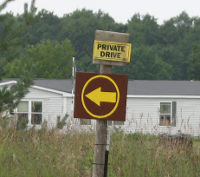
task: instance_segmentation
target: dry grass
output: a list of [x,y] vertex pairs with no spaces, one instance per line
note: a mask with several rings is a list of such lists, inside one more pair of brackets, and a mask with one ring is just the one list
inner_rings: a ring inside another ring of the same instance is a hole
[[82,177],[90,176],[91,172],[91,162],[93,154],[93,140],[94,136],[90,134],[67,134],[65,135],[56,133],[56,130],[48,131],[44,130],[36,131],[32,129],[28,131],[16,131],[10,130],[6,132],[1,132],[0,141],[0,176],[3,177],[67,177],[65,176],[73,177],[84,176]]
[[197,146],[200,147],[197,139],[195,148],[176,143],[172,143],[168,141],[160,141],[160,138],[154,136],[137,134],[128,135],[120,134],[115,134],[112,138],[112,145],[110,157],[110,167],[109,176],[112,177],[118,176],[129,177],[169,177],[195,177],[200,176],[200,154],[196,150]]
[[[91,175],[93,158],[94,142],[95,135],[91,133],[80,133],[72,132],[68,134],[60,134],[55,130],[48,131],[44,129],[37,131],[33,129],[26,131],[18,131],[14,128],[10,129],[4,129],[0,131],[0,177],[90,177]],[[161,142],[158,137],[138,134],[126,135],[122,133],[116,133],[112,135],[111,140],[108,174],[109,177],[174,177],[195,177],[200,176],[200,149],[199,140],[195,140],[194,145],[192,148],[181,146],[167,142]]]

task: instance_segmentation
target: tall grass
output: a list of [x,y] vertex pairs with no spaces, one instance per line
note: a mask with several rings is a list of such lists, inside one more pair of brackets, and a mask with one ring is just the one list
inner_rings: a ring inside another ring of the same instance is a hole
[[[61,134],[54,130],[48,131],[44,128],[40,130],[36,130],[32,129],[27,131],[20,131],[13,128],[0,131],[0,177],[90,177],[91,175],[94,149],[94,141],[95,135],[91,133],[81,133],[73,132],[66,134]],[[161,142],[158,137],[148,135],[134,134],[127,135],[122,133],[114,133],[111,138],[108,173],[109,177],[174,177],[196,177],[200,176],[200,149],[199,140],[195,140],[194,146],[190,148],[190,147],[175,145],[168,142]]]
[[[93,144],[90,142],[93,142],[93,135],[84,133],[85,134],[67,134],[65,135],[56,133],[55,129],[51,131],[42,130],[38,131],[32,129],[28,131],[2,132],[0,136],[0,147],[3,146],[0,151],[4,151],[0,155],[0,177],[67,177],[65,176],[74,177],[82,176],[85,177],[90,176],[91,172],[91,166],[93,154]],[[9,137],[5,140],[6,134],[7,132]]]
[[129,135],[119,134],[115,134],[112,138],[112,142],[110,156],[110,163],[109,176],[112,177],[120,176],[127,177],[195,177],[200,176],[200,155],[199,151],[200,147],[199,140],[195,140],[194,147],[190,147],[184,144],[172,143],[168,141],[163,141],[158,137],[147,135],[135,134]]

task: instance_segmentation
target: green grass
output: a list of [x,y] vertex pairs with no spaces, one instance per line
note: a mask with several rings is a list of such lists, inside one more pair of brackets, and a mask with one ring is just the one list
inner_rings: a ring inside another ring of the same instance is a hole
[[[38,131],[34,130],[24,131],[17,131],[14,129],[0,130],[0,177],[90,177],[91,175],[94,149],[94,134],[88,133],[57,134],[55,130],[47,131],[44,129]],[[111,177],[196,177],[200,176],[200,141],[196,139],[192,148],[181,146],[173,145],[167,142],[160,142],[158,137],[138,134],[126,135],[122,133],[114,133],[111,138],[111,142],[109,158],[108,176]]]
[[[0,139],[0,177],[67,177],[65,176],[73,177],[84,176],[82,177],[90,176],[91,172],[91,157],[93,157],[93,146],[91,142],[93,141],[93,135],[87,134],[79,134],[63,135],[55,133],[55,131],[39,131],[31,130],[26,132],[24,131],[6,132],[4,135],[2,132]],[[7,140],[5,134],[7,133],[9,134]]]
[[[194,149],[186,146],[172,144],[166,141],[166,142],[161,141],[158,137],[147,135],[142,135],[138,134],[130,135],[117,134],[112,137],[112,145],[110,157],[110,165],[109,176],[112,177],[118,176],[129,177],[191,177],[195,177],[200,176],[200,155],[198,150],[197,152],[197,140],[196,140]],[[199,149],[199,142],[198,147]]]

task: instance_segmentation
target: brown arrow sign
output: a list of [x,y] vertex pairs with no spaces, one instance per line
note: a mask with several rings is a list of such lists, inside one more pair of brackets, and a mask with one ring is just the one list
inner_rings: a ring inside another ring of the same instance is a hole
[[74,116],[75,118],[102,119],[106,120],[125,121],[126,106],[127,86],[128,80],[128,76],[126,75],[109,74],[103,75],[105,74],[86,73],[78,72],[76,76],[75,100]]

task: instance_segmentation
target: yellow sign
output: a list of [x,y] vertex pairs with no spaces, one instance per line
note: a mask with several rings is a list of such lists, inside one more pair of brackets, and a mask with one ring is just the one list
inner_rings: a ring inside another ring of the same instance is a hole
[[115,61],[126,62],[130,62],[131,48],[131,44],[129,43],[121,43],[117,42],[101,41],[96,40],[94,41],[93,54],[93,59],[96,60],[102,60]]
[[[114,80],[108,76],[104,75],[98,75],[91,77],[85,84],[82,90],[81,97],[81,101],[83,105],[84,108],[89,115],[95,118],[101,119],[104,118],[108,117],[113,114],[116,110],[119,104],[120,96],[119,88],[118,87]],[[84,95],[93,102],[99,106],[101,106],[101,102],[114,103],[115,103],[115,105],[111,111],[107,113],[102,115],[98,115],[91,112],[87,107],[85,103],[84,96]],[[101,78],[106,79],[115,87],[116,91],[117,92],[103,92],[101,91],[101,87],[99,87],[87,94],[85,94],[85,91],[88,86],[93,81]]]

